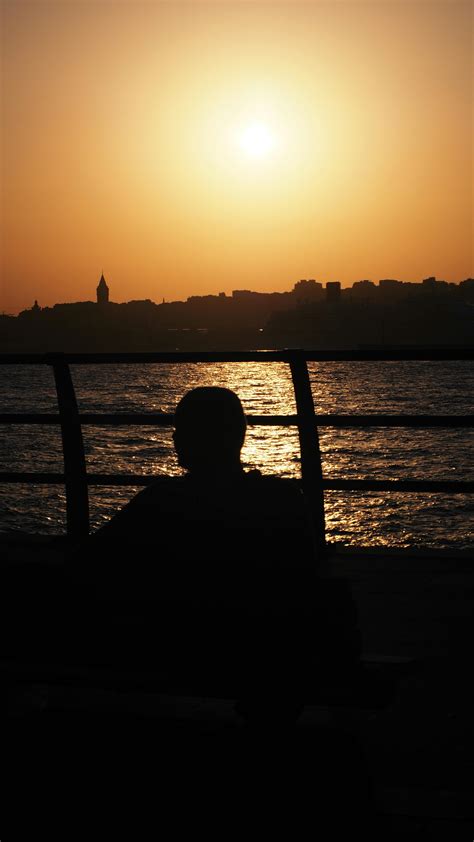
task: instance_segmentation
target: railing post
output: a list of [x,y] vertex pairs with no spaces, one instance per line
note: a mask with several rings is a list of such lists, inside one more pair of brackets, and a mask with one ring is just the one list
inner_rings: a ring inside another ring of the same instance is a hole
[[319,438],[308,370],[304,354],[289,352],[289,360],[293,383],[298,421],[298,428],[301,456],[301,469],[303,489],[310,503],[315,524],[317,545],[320,552],[326,553],[323,481]]
[[48,354],[47,362],[52,366],[54,374],[60,419],[63,451],[65,480],[67,524],[67,535],[72,538],[81,538],[89,534],[89,511],[87,477],[82,431],[74,388],[69,367],[62,354]]

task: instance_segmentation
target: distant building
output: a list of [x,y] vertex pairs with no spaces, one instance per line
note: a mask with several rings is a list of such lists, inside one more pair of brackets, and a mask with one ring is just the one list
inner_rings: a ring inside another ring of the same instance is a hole
[[397,289],[403,286],[403,282],[402,282],[397,279],[379,279],[379,287],[382,289]]
[[399,301],[407,296],[407,287],[408,285],[396,279],[380,279],[378,287],[380,296],[382,301],[390,302]]
[[302,279],[295,283],[292,292],[292,294],[298,303],[304,303],[316,301],[321,299],[323,295],[323,289],[322,284],[312,279]]
[[377,294],[375,284],[371,280],[365,279],[353,283],[351,290],[351,295],[354,300],[363,301],[367,301],[375,298]]
[[109,301],[109,290],[104,277],[102,273],[100,280],[96,290],[97,296],[97,303],[100,305],[106,305]]
[[474,278],[468,278],[460,282],[459,287],[461,296],[466,303],[474,304]]
[[325,287],[326,293],[326,301],[331,302],[339,301],[341,296],[341,284],[338,280],[334,282],[327,282]]
[[432,295],[434,294],[438,295],[445,295],[448,289],[449,285],[446,281],[442,280],[438,280],[434,276],[423,279],[421,287],[422,287],[423,293],[428,293]]
[[33,306],[31,309],[33,313],[38,313],[42,310],[41,309],[38,304],[38,302],[36,299]]
[[232,293],[232,298],[235,299],[249,299],[253,297],[258,294],[252,291],[248,290],[233,290]]

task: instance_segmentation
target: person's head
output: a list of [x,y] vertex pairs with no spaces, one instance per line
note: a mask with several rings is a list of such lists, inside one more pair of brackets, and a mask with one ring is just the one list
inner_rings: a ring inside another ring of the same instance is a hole
[[240,452],[245,438],[246,424],[244,412],[238,396],[229,389],[214,387],[199,387],[188,392],[179,402],[175,412],[175,430],[173,438],[180,466],[192,472],[209,473],[225,473],[240,469]]

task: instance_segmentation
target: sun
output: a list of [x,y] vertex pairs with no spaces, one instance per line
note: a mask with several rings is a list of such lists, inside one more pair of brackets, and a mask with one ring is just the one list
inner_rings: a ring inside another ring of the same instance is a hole
[[275,138],[268,126],[263,123],[255,122],[250,124],[241,132],[239,140],[240,146],[248,156],[256,158],[262,158],[267,156],[272,150],[275,144]]

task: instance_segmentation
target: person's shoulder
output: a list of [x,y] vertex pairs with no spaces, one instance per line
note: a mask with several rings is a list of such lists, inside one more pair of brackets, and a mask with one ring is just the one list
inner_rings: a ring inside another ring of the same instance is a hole
[[267,474],[262,474],[259,470],[250,471],[245,475],[246,488],[249,492],[260,496],[262,502],[266,500],[270,506],[277,507],[283,507],[288,510],[302,508],[304,499],[300,483],[296,479],[290,478],[283,478],[275,475]]
[[157,517],[170,516],[181,510],[182,495],[179,490],[183,487],[183,477],[162,476],[155,479],[135,496],[106,523],[89,538],[96,543],[106,540],[125,540],[133,537],[135,541],[138,534],[149,537],[156,529]]
[[164,475],[155,478],[141,491],[133,499],[136,505],[152,505],[159,500],[168,498],[170,496],[183,493],[187,486],[186,477],[180,476],[172,476]]
[[117,529],[122,526],[127,529],[136,521],[150,516],[150,510],[158,510],[162,512],[167,508],[173,510],[182,498],[184,485],[182,477],[161,476],[154,479],[144,488],[140,491],[120,510],[114,516],[100,531]]
[[301,496],[302,493],[300,484],[297,479],[291,478],[285,478],[270,474],[262,474],[258,469],[254,469],[245,473],[245,480],[249,487],[254,487],[264,491],[273,492],[277,494],[284,494],[294,496]]

